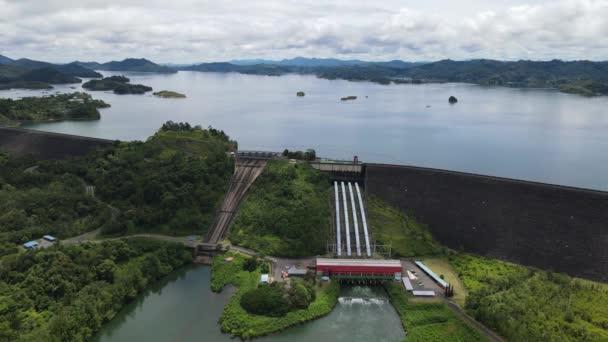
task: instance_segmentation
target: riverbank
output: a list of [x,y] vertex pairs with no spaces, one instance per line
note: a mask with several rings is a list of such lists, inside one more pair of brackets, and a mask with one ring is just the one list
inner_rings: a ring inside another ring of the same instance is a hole
[[[214,257],[212,264],[212,278],[211,283],[212,289],[216,291],[231,283],[239,289],[224,309],[220,319],[222,331],[241,338],[247,339],[276,333],[286,329],[324,316],[330,313],[338,301],[339,283],[319,283],[315,286],[316,298],[307,308],[289,312],[283,316],[277,317],[272,317],[250,314],[240,304],[241,297],[247,292],[259,287],[261,271],[257,270],[250,272],[244,271],[243,267],[246,257],[235,252]],[[227,256],[234,258],[231,262],[224,261]]]

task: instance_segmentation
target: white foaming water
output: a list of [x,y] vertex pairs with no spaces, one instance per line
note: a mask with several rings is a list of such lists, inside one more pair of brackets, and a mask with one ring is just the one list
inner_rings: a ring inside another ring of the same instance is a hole
[[338,300],[340,304],[345,305],[383,305],[389,302],[385,299],[381,298],[367,298],[347,297],[339,297]]

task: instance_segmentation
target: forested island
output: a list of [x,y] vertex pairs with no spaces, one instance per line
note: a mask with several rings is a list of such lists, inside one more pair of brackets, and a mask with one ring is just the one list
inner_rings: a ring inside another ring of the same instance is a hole
[[164,91],[154,92],[153,95],[163,98],[186,98],[186,95],[172,91],[162,90]]
[[75,92],[68,94],[61,94],[38,97],[27,97],[15,100],[11,99],[0,99],[0,125],[17,125],[21,122],[34,122],[64,120],[95,120],[100,118],[99,108],[108,108],[110,105],[101,100],[93,99],[91,95],[80,92]]
[[153,90],[152,88],[144,85],[138,84],[133,84],[129,83],[130,79],[124,76],[109,76],[111,77],[106,77],[100,80],[91,80],[83,84],[82,87],[89,90],[96,91],[101,91],[112,90],[116,94],[122,95],[127,94],[143,94]]

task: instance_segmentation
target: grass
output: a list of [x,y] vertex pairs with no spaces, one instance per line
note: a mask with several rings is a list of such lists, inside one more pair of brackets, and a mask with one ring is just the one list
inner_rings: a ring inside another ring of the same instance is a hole
[[452,311],[447,306],[443,301],[422,302],[416,302],[400,285],[393,283],[388,283],[386,287],[390,300],[400,317],[407,334],[405,341],[410,342],[422,341],[426,342],[441,341],[460,341],[464,342],[479,341],[487,341],[487,339],[465,323]]
[[440,244],[434,240],[426,225],[419,223],[410,215],[406,215],[382,201],[370,195],[366,202],[368,217],[374,239],[380,244],[391,244],[394,257],[410,257],[433,256],[441,254],[443,250]]
[[[241,307],[240,300],[243,294],[255,288],[259,285],[260,274],[259,270],[250,273],[242,270],[243,261],[248,258],[240,254],[230,252],[223,255],[215,256],[212,262],[212,290],[218,291],[228,284],[233,284],[239,288],[223,311],[220,321],[222,331],[246,339],[262,336],[281,331],[293,326],[324,316],[330,313],[337,302],[339,291],[338,283],[323,284],[319,283],[316,287],[316,299],[305,309],[292,311],[281,317],[270,317],[251,314]],[[235,259],[230,263],[223,261],[227,256],[231,256]]]
[[464,307],[467,293],[462,283],[449,263],[449,261],[443,258],[433,258],[431,259],[424,259],[423,262],[432,270],[439,276],[443,275],[445,280],[453,286],[454,290],[454,295],[451,299],[456,302],[459,306]]

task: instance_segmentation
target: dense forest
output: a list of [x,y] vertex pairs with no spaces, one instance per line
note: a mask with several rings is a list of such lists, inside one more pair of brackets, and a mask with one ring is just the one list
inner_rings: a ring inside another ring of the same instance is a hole
[[96,195],[103,201],[119,209],[121,214],[115,224],[104,227],[104,234],[119,234],[152,231],[173,235],[196,233],[204,234],[213,220],[216,209],[227,188],[234,167],[232,158],[228,153],[235,145],[224,132],[211,128],[206,130],[188,125],[169,122],[145,142],[123,142],[102,150],[97,151],[78,162],[66,162],[53,164],[56,173],[70,173],[76,175],[95,188]]
[[256,180],[242,204],[232,226],[229,238],[233,243],[259,251],[268,255],[295,257],[309,256],[324,253],[329,233],[330,215],[329,193],[330,185],[329,180],[326,175],[314,169],[309,165],[304,163],[291,164],[284,161],[270,161],[261,176]]
[[157,241],[128,239],[76,245],[61,245],[41,250],[10,255],[0,259],[0,341],[17,341],[78,342],[86,340],[106,322],[113,318],[125,303],[133,299],[150,284],[191,260],[191,253],[186,251],[182,245]]
[[100,118],[99,108],[108,108],[110,105],[101,100],[93,99],[91,95],[79,92],[68,94],[62,94],[39,97],[26,97],[18,100],[8,99],[0,99],[0,124],[6,125],[15,124],[22,121],[39,121],[60,120],[79,119],[94,120]]
[[100,91],[111,90],[116,94],[122,95],[125,94],[143,94],[153,90],[152,88],[144,85],[136,84],[130,84],[130,79],[124,76],[109,76],[111,77],[106,77],[100,80],[95,79],[87,82],[83,84],[83,88],[90,90],[96,91]]
[[[211,128],[207,130],[185,124],[168,122],[152,137],[145,142],[124,142],[93,152],[84,158],[60,161],[40,161],[23,158],[13,158],[3,155],[0,159],[0,251],[4,254],[14,253],[17,245],[45,234],[51,234],[63,239],[102,227],[102,233],[114,235],[151,231],[174,235],[195,233],[204,234],[213,219],[216,208],[224,194],[233,171],[233,161],[227,152],[235,145],[224,132]],[[87,195],[84,189],[88,186],[94,188],[94,196]]]
[[572,278],[565,275],[543,271],[493,259],[459,253],[450,253],[449,259],[468,291],[465,308],[476,319],[503,336],[509,341],[608,341],[608,285]]
[[109,223],[110,214],[108,208],[86,195],[80,178],[73,174],[65,173],[57,173],[50,169],[49,162],[40,162],[24,158],[14,159],[0,153],[0,256],[16,253],[19,245],[30,240],[39,238],[46,233],[62,238],[66,238],[99,228]]

